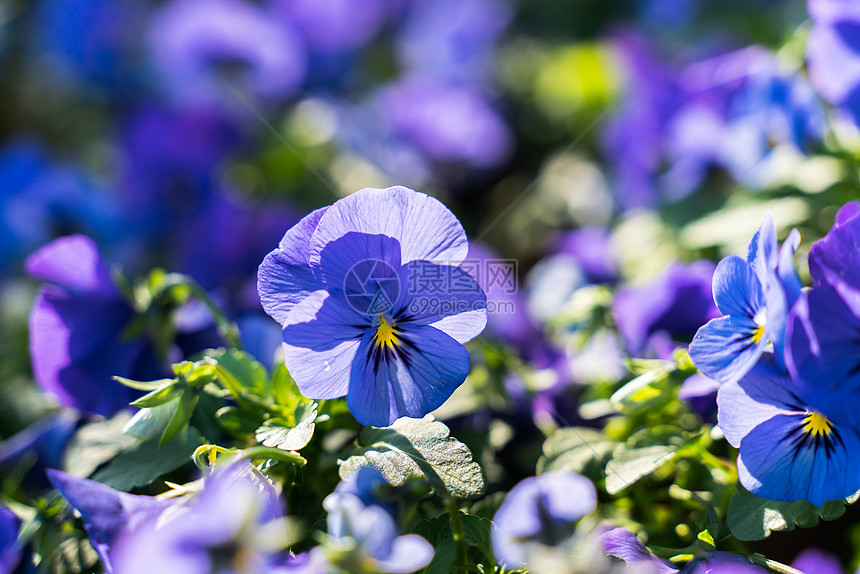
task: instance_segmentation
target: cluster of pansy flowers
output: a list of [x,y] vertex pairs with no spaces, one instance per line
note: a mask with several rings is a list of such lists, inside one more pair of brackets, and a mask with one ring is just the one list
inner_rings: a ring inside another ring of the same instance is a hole
[[701,372],[721,383],[717,398],[718,423],[728,442],[739,449],[737,465],[741,485],[760,497],[777,501],[806,500],[818,506],[829,500],[846,498],[860,490],[860,435],[857,336],[860,329],[860,205],[852,201],[841,208],[828,235],[813,244],[808,255],[812,285],[803,290],[792,258],[801,238],[795,229],[778,251],[774,222],[769,215],[749,243],[747,257],[728,256],[718,264],[713,281],[714,300],[722,315],[700,328],[689,348],[690,358]]

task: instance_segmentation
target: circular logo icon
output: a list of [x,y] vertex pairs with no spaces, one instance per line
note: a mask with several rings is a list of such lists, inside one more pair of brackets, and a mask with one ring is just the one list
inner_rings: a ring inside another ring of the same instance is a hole
[[349,269],[344,280],[344,291],[347,301],[353,309],[363,314],[372,315],[384,313],[393,307],[400,293],[400,281],[395,269],[382,260],[370,259],[358,262]]

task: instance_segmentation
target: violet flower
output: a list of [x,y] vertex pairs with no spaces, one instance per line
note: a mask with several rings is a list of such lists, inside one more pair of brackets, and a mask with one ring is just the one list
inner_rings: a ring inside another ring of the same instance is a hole
[[6,507],[0,504],[0,574],[11,574],[14,570],[20,560],[21,554],[21,549],[19,545],[18,540],[20,522],[15,514]]
[[454,215],[434,198],[402,187],[365,189],[310,214],[286,233],[279,247],[266,256],[258,272],[258,287],[264,310],[283,326],[284,360],[300,391],[309,398],[326,399],[347,396],[347,405],[360,423],[386,427],[402,416],[420,417],[439,407],[464,380],[469,370],[469,355],[463,344],[481,332],[486,324],[486,297],[476,282],[457,265],[469,251],[466,236]]
[[825,100],[847,112],[856,123],[860,124],[860,48],[857,43],[860,38],[860,6],[850,0],[808,0],[807,7],[813,23],[806,41],[806,55],[809,77],[815,89]]
[[160,372],[151,344],[145,339],[129,340],[122,334],[135,314],[113,282],[109,266],[102,258],[94,241],[82,234],[57,239],[32,254],[27,261],[27,271],[33,276],[47,282],[39,291],[30,315],[30,350],[36,382],[45,390],[55,395],[62,405],[107,416],[127,406],[138,394],[111,379],[117,375],[139,380],[157,379]]

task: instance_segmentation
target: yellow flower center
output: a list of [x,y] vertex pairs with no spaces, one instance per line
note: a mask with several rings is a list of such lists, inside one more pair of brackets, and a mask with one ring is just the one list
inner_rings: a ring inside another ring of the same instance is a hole
[[755,323],[758,325],[752,336],[752,340],[755,345],[764,337],[765,331],[765,314],[763,310],[760,310],[754,318]]
[[378,346],[395,346],[398,342],[397,334],[394,328],[394,325],[388,322],[384,316],[380,315],[379,318],[380,322],[375,335],[375,341]]
[[813,411],[805,416],[803,430],[807,433],[814,435],[829,435],[832,431],[832,424],[826,416],[817,411]]

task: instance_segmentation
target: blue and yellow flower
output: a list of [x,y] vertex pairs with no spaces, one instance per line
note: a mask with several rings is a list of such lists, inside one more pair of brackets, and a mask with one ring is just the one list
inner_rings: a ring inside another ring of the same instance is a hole
[[360,423],[386,427],[402,416],[421,417],[440,406],[464,380],[469,370],[469,355],[463,344],[480,333],[486,325],[486,296],[468,273],[457,266],[468,254],[467,237],[456,217],[436,199],[400,186],[384,189],[365,189],[310,214],[286,233],[279,247],[266,256],[258,271],[258,291],[265,311],[282,325],[284,362],[304,395],[318,400],[347,396],[347,405]]

